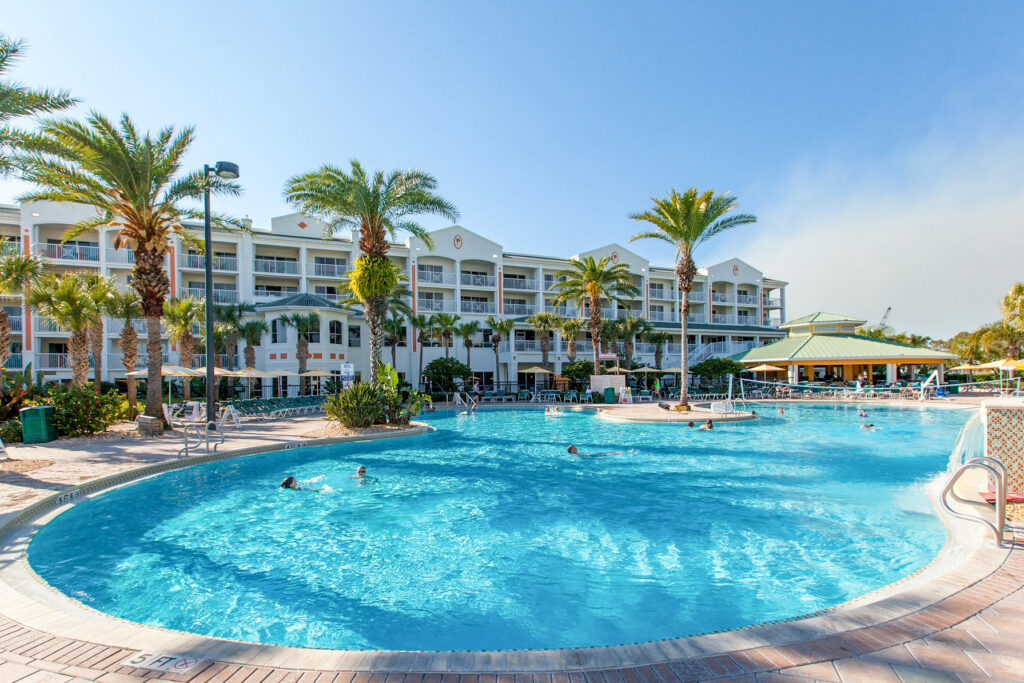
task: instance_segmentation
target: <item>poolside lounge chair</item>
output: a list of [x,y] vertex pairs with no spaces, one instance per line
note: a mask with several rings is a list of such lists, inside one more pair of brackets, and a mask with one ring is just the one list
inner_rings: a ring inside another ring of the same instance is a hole
[[531,394],[529,390],[524,389],[519,391],[517,398],[518,401],[529,401],[531,397]]
[[637,397],[637,401],[640,402],[644,401],[653,402],[653,398],[650,390],[641,390]]
[[495,395],[493,391],[485,391],[481,399],[481,403],[484,402],[489,401],[493,402],[495,399]]
[[579,403],[593,403],[593,397],[592,390],[588,388],[584,394],[579,398]]
[[580,399],[576,390],[569,390],[564,397],[564,401],[570,403],[578,403]]

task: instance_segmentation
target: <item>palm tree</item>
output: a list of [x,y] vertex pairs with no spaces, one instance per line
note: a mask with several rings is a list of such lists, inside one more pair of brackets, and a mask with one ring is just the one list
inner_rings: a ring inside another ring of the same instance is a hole
[[559,329],[562,319],[556,314],[549,312],[541,312],[526,318],[525,322],[531,325],[536,335],[539,339],[542,353],[542,367],[547,367],[550,350],[550,333]]
[[[186,368],[193,368],[196,341],[192,331],[195,326],[200,324],[204,321],[205,311],[205,304],[191,297],[170,299],[164,303],[164,318],[170,340],[178,346],[180,364]],[[183,377],[183,395],[185,402],[190,399],[191,380]]]
[[617,303],[621,296],[636,296],[640,290],[634,285],[627,265],[623,263],[610,265],[611,258],[607,256],[597,261],[590,255],[580,260],[571,260],[569,268],[554,273],[556,278],[566,278],[561,282],[556,282],[554,286],[559,290],[553,300],[554,305],[571,302],[581,307],[586,304],[590,306],[590,331],[593,344],[593,360],[595,375],[600,372],[598,353],[601,339],[602,318],[601,313],[601,299],[605,298]]
[[622,335],[624,341],[625,361],[628,368],[632,368],[634,344],[636,338],[647,333],[653,329],[651,324],[645,319],[639,316],[630,315],[618,321],[618,333]]
[[136,380],[135,376],[129,373],[134,371],[138,356],[138,333],[134,325],[134,321],[142,316],[142,310],[137,293],[133,291],[121,291],[115,290],[106,303],[106,313],[111,317],[118,320],[123,324],[119,337],[119,341],[122,357],[122,363],[126,372],[127,396],[129,404],[130,418],[134,419],[137,409],[136,403],[137,399]]
[[695,248],[712,237],[737,226],[755,222],[757,217],[747,214],[727,214],[737,207],[737,200],[727,193],[716,195],[712,189],[701,193],[695,186],[681,194],[673,189],[665,199],[652,199],[654,206],[650,210],[630,215],[631,219],[650,223],[655,229],[634,235],[630,241],[642,239],[658,239],[673,245],[676,251],[676,272],[678,288],[681,292],[681,368],[683,368],[679,404],[684,410],[688,409],[688,355],[687,340],[688,334],[689,296],[697,270],[693,257]]
[[473,342],[472,338],[479,330],[481,324],[477,321],[472,321],[460,324],[455,327],[455,334],[463,339],[467,354],[467,367],[471,368],[471,351],[473,347]]
[[388,260],[389,240],[404,230],[420,239],[430,248],[432,244],[429,234],[413,217],[420,215],[438,215],[453,221],[458,219],[456,207],[436,193],[437,181],[433,176],[418,170],[397,170],[368,174],[358,161],[352,160],[350,171],[330,165],[291,178],[286,182],[284,194],[288,201],[305,213],[318,217],[326,224],[328,233],[332,234],[340,227],[350,227],[354,233],[358,230],[360,256],[350,277],[353,292],[363,304],[370,337],[371,382],[376,384],[384,333],[383,326],[386,315],[386,298],[396,285],[394,264]]
[[237,303],[233,304],[214,305],[214,314],[215,318],[221,326],[224,344],[224,349],[226,357],[226,366],[228,370],[234,370],[238,344],[241,336],[240,329],[243,323],[243,316],[247,313],[255,311],[255,307],[248,303]]
[[[306,314],[296,313],[280,317],[281,323],[286,327],[290,326],[295,328],[297,334],[296,355],[298,359],[298,371],[301,375],[307,371],[308,351],[308,339],[311,332],[319,332],[321,325],[319,313],[313,312]],[[308,393],[310,378],[306,377],[301,379],[303,393]]]
[[1004,319],[1007,324],[1021,330],[1024,330],[1024,282],[1016,282],[1009,290],[1001,301],[1001,307]]
[[[94,272],[82,273],[83,280],[95,307],[101,314],[106,312],[109,300],[117,290],[116,283],[112,278],[103,276]],[[101,388],[104,347],[104,325],[102,315],[97,317],[89,330],[89,344],[93,359],[94,384],[97,390]]]
[[425,344],[433,337],[433,330],[436,321],[433,315],[429,316],[422,314],[418,314],[410,318],[410,323],[417,333],[417,340],[419,344],[419,364],[418,381],[422,382],[424,351]]
[[[44,269],[42,260],[37,256],[9,251],[2,251],[0,255],[0,294],[13,295],[21,295],[26,302],[28,298],[28,293],[31,288],[43,275]],[[5,366],[10,354],[10,344],[11,334],[10,321],[6,312],[0,307],[0,374]]]
[[[70,97],[66,91],[32,90],[16,82],[0,79],[0,177],[10,173],[14,167],[13,159],[7,150],[17,147],[26,134],[9,126],[14,118],[35,116],[65,109],[73,105],[77,100]],[[24,45],[21,41],[11,40],[0,33],[0,75],[16,63]]]
[[1009,324],[1004,320],[983,326],[980,330],[980,346],[989,356],[1006,357],[1016,360],[1020,359],[1022,349],[1024,349],[1024,330]]
[[[515,321],[508,319],[500,319],[490,315],[486,317],[486,321],[491,331],[491,342],[495,357],[495,373],[494,377],[495,389],[500,380],[499,373],[499,352],[500,342],[504,339],[511,341],[510,336],[514,329]],[[509,381],[508,374],[508,370],[506,370],[506,381]]]
[[397,345],[405,339],[405,322],[403,318],[392,312],[390,317],[386,318],[384,323],[385,339],[385,343],[391,347],[392,362],[391,367],[397,370]]
[[611,319],[606,320],[602,320],[601,329],[601,353],[610,353],[618,355],[618,339],[619,329],[617,320]]
[[[243,352],[244,358],[246,368],[255,368],[256,358],[254,346],[260,344],[263,336],[269,332],[269,326],[267,322],[263,320],[249,320],[244,322],[239,326],[238,333],[239,337],[245,345]],[[250,377],[248,382],[249,386],[249,396],[253,392],[254,378]]]
[[433,315],[434,321],[434,337],[441,343],[445,353],[445,358],[449,357],[449,348],[453,339],[453,332],[461,316],[453,314],[441,313]]
[[660,370],[662,365],[664,345],[671,341],[671,337],[668,333],[657,331],[647,333],[647,342],[655,345],[655,367]]
[[[181,164],[195,137],[191,126],[177,133],[169,126],[155,135],[140,133],[126,114],[117,124],[92,111],[84,123],[68,120],[46,121],[29,145],[29,152],[18,156],[24,179],[40,188],[19,197],[20,201],[47,201],[81,203],[94,206],[99,214],[73,225],[64,236],[68,240],[88,230],[109,227],[116,231],[113,247],[135,250],[131,286],[139,293],[147,327],[147,392],[146,415],[161,419],[161,323],[163,305],[170,294],[164,256],[173,249],[174,236],[191,246],[203,248],[182,223],[185,218],[201,218],[203,212],[181,208],[182,201],[200,198],[206,189],[218,194],[238,195],[241,191],[237,184],[214,175],[209,178],[199,171],[179,175]],[[218,228],[242,227],[240,223],[215,214],[212,219]]]
[[577,355],[577,343],[576,339],[584,325],[584,320],[580,318],[566,318],[561,320],[559,328],[560,335],[567,343],[567,353],[570,363],[574,363]]
[[100,313],[90,295],[88,285],[80,273],[67,273],[58,278],[52,274],[45,276],[34,285],[29,295],[29,302],[40,314],[51,318],[61,327],[69,331],[68,351],[73,383],[78,386],[85,386],[88,378],[89,360],[89,329],[100,317]]

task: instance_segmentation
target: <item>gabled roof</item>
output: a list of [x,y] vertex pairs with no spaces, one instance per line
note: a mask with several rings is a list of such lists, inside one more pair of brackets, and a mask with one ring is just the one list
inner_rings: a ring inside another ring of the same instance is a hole
[[781,330],[795,326],[813,324],[823,324],[852,323],[856,325],[862,325],[866,323],[866,320],[852,318],[845,316],[823,312],[816,312],[787,322],[779,326]]
[[898,359],[902,362],[918,361],[932,363],[957,358],[954,354],[851,334],[825,334],[821,335],[790,336],[770,344],[752,349],[736,357],[737,362],[749,363],[799,361],[821,361],[838,362],[858,360],[889,359]]
[[314,294],[306,293],[299,293],[269,302],[258,303],[254,305],[257,310],[275,308],[340,308],[337,304]]

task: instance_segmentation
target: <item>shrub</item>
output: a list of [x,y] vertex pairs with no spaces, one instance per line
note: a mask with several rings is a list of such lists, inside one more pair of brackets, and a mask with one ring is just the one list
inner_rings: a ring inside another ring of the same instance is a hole
[[589,381],[590,376],[593,374],[593,364],[592,360],[585,360],[581,359],[563,366],[560,374],[576,382],[580,383]]
[[60,436],[76,436],[93,434],[104,431],[108,425],[122,418],[128,402],[114,390],[102,395],[94,392],[91,384],[81,387],[68,384],[55,384],[50,387],[46,402],[54,406],[53,425]]
[[19,418],[14,418],[0,423],[0,438],[5,444],[14,443],[20,443],[22,439],[21,423]]
[[383,416],[387,422],[395,424],[408,424],[412,418],[419,414],[431,400],[427,395],[414,392],[400,392],[400,382],[398,374],[390,365],[381,365],[378,370],[378,388],[381,393],[383,408]]
[[695,375],[710,379],[716,379],[731,374],[737,374],[745,369],[743,365],[728,358],[709,358],[690,367],[690,372]]
[[325,412],[329,420],[335,421],[349,428],[370,426],[384,417],[385,400],[380,389],[367,383],[360,383],[327,398],[324,405]]
[[455,379],[467,380],[472,377],[471,369],[463,363],[454,358],[436,358],[425,366],[423,373],[424,377],[438,388],[444,391],[456,391]]

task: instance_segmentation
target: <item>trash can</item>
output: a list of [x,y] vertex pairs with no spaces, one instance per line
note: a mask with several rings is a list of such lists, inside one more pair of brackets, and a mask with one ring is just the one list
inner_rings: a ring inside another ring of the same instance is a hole
[[612,404],[616,403],[616,399],[615,390],[613,387],[606,387],[604,390],[604,403],[608,404]]
[[22,425],[23,443],[45,443],[55,440],[57,435],[52,423],[52,417],[54,413],[54,406],[37,406],[20,409],[20,420]]

